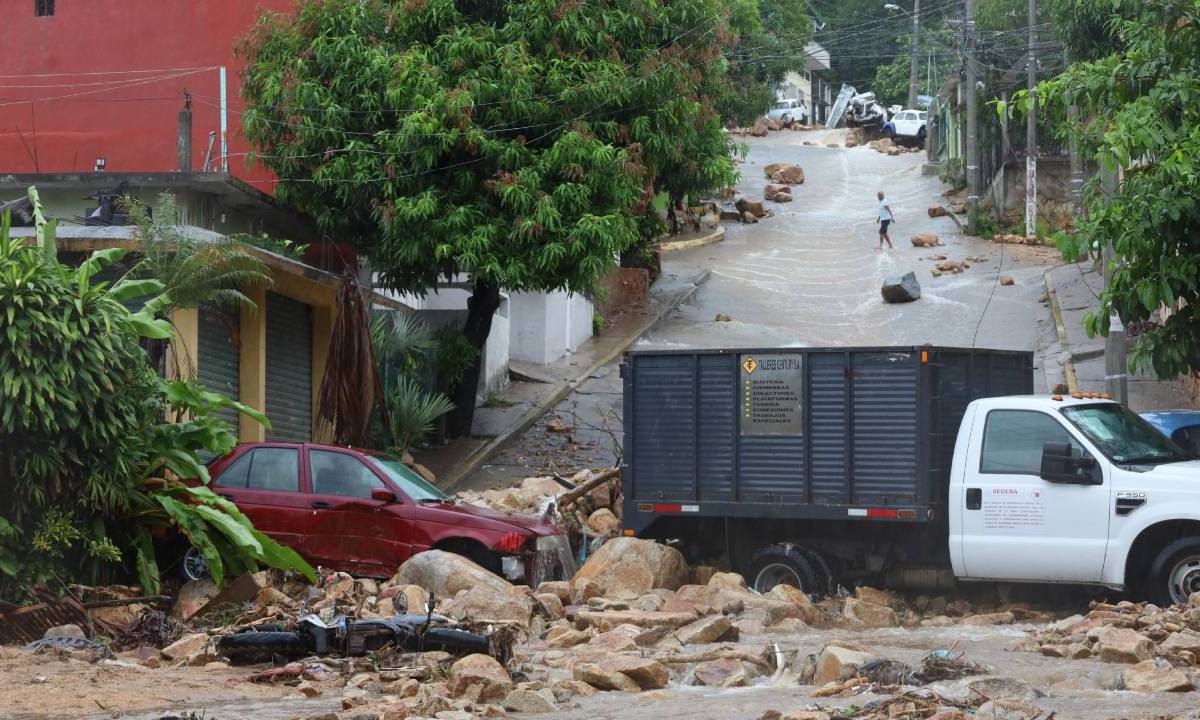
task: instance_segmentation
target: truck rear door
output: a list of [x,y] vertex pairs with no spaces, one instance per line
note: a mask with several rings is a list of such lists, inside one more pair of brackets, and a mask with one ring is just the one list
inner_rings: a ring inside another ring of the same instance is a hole
[[1050,483],[1040,478],[1041,458],[1045,442],[1069,442],[1076,453],[1091,454],[1085,444],[1059,417],[1038,409],[984,407],[975,412],[961,469],[951,482],[963,484],[952,493],[952,555],[957,555],[956,573],[963,578],[1026,581],[1097,582],[1101,579],[1107,543],[1111,482],[1104,463],[1098,463],[1095,470],[1099,484]]

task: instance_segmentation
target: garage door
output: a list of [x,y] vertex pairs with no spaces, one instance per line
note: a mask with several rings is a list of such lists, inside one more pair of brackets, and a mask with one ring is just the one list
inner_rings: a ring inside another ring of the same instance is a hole
[[[197,379],[206,388],[235,400],[240,399],[240,356],[237,341],[239,322],[237,314],[214,308],[201,308],[198,312]],[[224,408],[216,414],[237,428],[240,414],[232,408]]]
[[266,411],[273,428],[266,433],[266,440],[304,442],[311,439],[312,383],[312,330],[311,309],[308,305],[268,291],[266,313]]

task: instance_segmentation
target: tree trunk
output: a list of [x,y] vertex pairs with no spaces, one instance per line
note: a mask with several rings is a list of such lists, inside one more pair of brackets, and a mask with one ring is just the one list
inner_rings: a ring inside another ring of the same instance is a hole
[[465,337],[478,352],[475,360],[453,392],[452,400],[456,406],[448,421],[447,433],[450,438],[469,436],[471,432],[477,391],[484,359],[484,346],[489,336],[494,315],[500,304],[500,290],[497,284],[476,281],[468,305],[467,319],[462,331]]

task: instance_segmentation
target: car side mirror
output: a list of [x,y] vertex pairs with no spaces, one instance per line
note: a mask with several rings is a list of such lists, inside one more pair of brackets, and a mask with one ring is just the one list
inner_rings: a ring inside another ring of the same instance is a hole
[[393,503],[397,501],[396,495],[390,489],[376,487],[371,490],[371,499],[377,501],[385,503]]
[[1055,483],[1089,485],[1102,485],[1102,477],[1097,471],[1097,464],[1094,458],[1087,456],[1080,457],[1073,455],[1070,443],[1062,442],[1046,442],[1043,447],[1040,476],[1045,481]]

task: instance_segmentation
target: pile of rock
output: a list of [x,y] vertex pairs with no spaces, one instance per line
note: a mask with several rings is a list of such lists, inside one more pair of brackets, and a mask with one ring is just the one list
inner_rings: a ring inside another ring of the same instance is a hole
[[1129,664],[1122,677],[1124,689],[1145,692],[1194,690],[1195,671],[1200,662],[1200,593],[1193,595],[1186,606],[1172,606],[1164,609],[1149,603],[1122,602],[1115,604],[1093,602],[1087,616],[1076,615],[1051,624],[1023,644],[1022,649],[1039,652],[1050,657],[1095,658],[1105,662]]
[[[465,491],[458,494],[457,499],[462,502],[499,511],[544,515],[548,512],[569,530],[580,531],[585,527],[589,538],[606,538],[615,536],[621,528],[621,485],[619,473],[583,470],[570,477],[565,484],[552,476],[527,477],[516,487],[483,491]],[[578,488],[594,484],[598,479],[603,481],[583,493],[573,492]]]

